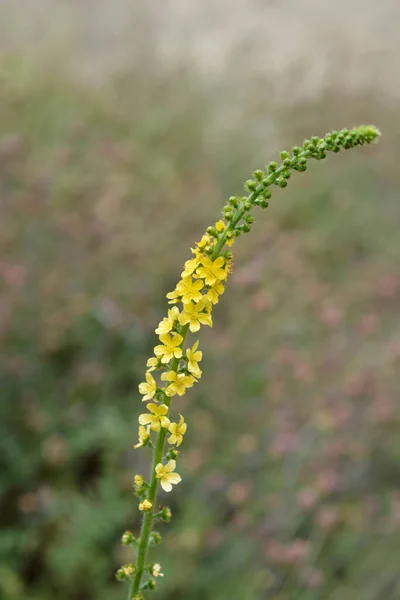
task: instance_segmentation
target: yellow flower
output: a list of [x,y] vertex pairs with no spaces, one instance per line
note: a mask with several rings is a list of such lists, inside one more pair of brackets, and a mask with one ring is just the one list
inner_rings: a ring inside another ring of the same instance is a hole
[[189,328],[191,332],[195,332],[199,330],[201,324],[212,326],[212,321],[211,314],[207,312],[202,311],[209,306],[205,298],[196,304],[192,302],[186,304],[184,308],[184,312],[181,312],[179,316],[179,321],[182,325],[189,324]]
[[146,372],[145,376],[147,382],[140,383],[138,387],[141,394],[144,394],[142,401],[147,401],[154,397],[157,389],[157,384],[150,372]]
[[157,405],[150,402],[147,406],[148,410],[153,414],[144,413],[139,416],[139,423],[142,425],[150,425],[150,428],[154,431],[159,432],[161,427],[165,428],[167,429],[170,423],[169,419],[165,416],[168,412],[168,408],[165,404]]
[[202,359],[202,352],[197,350],[199,342],[198,340],[191,349],[186,349],[186,355],[188,360],[187,367],[190,372],[196,377],[201,378],[202,372],[198,364]]
[[167,294],[167,298],[170,298],[172,302],[176,302],[178,298],[181,298],[181,301],[185,304],[191,301],[198,302],[202,297],[201,291],[203,287],[203,282],[199,280],[193,281],[191,276],[183,278],[176,286],[175,290]]
[[206,295],[207,299],[214,304],[218,303],[219,299],[219,296],[223,294],[224,290],[225,289],[223,284],[219,281],[218,281],[212,286],[211,286]]
[[181,278],[185,278],[191,276],[192,274],[200,264],[200,258],[199,256],[195,256],[195,257],[186,261],[184,265],[184,269],[181,274]]
[[148,370],[149,372],[155,370],[159,365],[159,359],[155,357],[152,357],[148,359],[146,365],[148,368]]
[[213,286],[218,280],[222,280],[226,279],[227,275],[225,268],[225,258],[221,256],[214,261],[213,261],[208,257],[202,257],[201,262],[201,266],[198,267],[196,271],[196,275],[204,280],[206,285]]
[[168,363],[173,357],[180,358],[182,357],[182,349],[179,347],[183,340],[182,336],[176,333],[172,334],[172,338],[168,333],[166,333],[159,336],[162,343],[162,345],[158,345],[153,349],[157,357],[161,357],[161,363]]
[[151,568],[151,575],[154,577],[163,577],[164,575],[165,574],[161,573],[161,565],[157,563],[155,563]]
[[168,444],[175,444],[178,446],[180,446],[183,440],[183,436],[187,429],[187,425],[184,421],[183,415],[179,414],[180,418],[179,423],[174,423],[176,422],[171,423],[169,427],[169,431],[172,435],[168,439]]
[[144,427],[146,426],[141,425],[140,424],[138,433],[139,441],[134,447],[135,448],[143,447],[150,437],[150,426]]
[[149,500],[145,499],[139,505],[139,510],[142,511],[146,511],[151,509],[152,508],[152,504]]
[[203,250],[205,250],[208,246],[212,246],[215,244],[215,240],[208,235],[209,234],[204,234],[199,242],[196,243],[196,245],[195,249],[191,248],[192,253],[196,255],[196,256],[200,256],[203,254]]
[[135,475],[134,480],[135,485],[140,488],[141,487],[143,486],[144,482],[144,478],[140,475]]
[[157,478],[160,479],[161,486],[166,492],[170,492],[172,489],[172,484],[177,484],[182,480],[179,474],[173,472],[176,466],[176,460],[171,460],[165,465],[158,463],[155,469]]
[[159,335],[167,333],[172,330],[177,319],[178,318],[179,310],[177,307],[173,307],[172,309],[168,310],[168,316],[163,319],[159,324],[158,328],[155,331],[156,334]]
[[215,227],[217,231],[217,232],[221,232],[225,230],[226,226],[225,222],[223,220],[219,220],[216,224],[215,222]]
[[180,396],[184,395],[187,388],[192,387],[195,382],[194,377],[181,373],[178,374],[174,371],[170,371],[168,372],[164,372],[161,376],[161,380],[171,382],[169,386],[165,390],[166,395],[170,397],[176,394]]

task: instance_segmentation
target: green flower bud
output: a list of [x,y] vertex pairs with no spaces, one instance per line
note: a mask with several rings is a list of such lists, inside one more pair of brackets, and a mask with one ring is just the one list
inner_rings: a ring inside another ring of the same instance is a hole
[[171,509],[168,507],[163,507],[160,512],[160,517],[164,522],[168,522],[171,520],[172,514]]
[[212,236],[212,237],[216,238],[218,237],[218,233],[215,227],[209,226],[206,231],[208,235]]
[[264,172],[262,170],[258,169],[259,170],[255,170],[253,174],[256,180],[260,182],[264,176]]
[[238,198],[235,196],[231,196],[228,201],[231,206],[235,208],[239,207],[238,206]]
[[176,460],[176,459],[179,455],[179,451],[176,449],[174,448],[170,448],[166,454],[166,459],[169,460]]
[[131,531],[126,531],[122,536],[121,541],[122,545],[127,546],[134,546],[138,544],[138,541]]
[[275,161],[271,161],[267,166],[267,169],[269,173],[275,172],[278,166],[276,162]]
[[257,181],[255,181],[251,179],[250,179],[246,181],[244,185],[245,189],[251,192],[256,190],[257,186]]
[[152,531],[149,537],[149,542],[150,546],[154,546],[160,543],[162,539],[161,535],[157,532],[156,531]]
[[228,206],[223,209],[223,215],[224,219],[228,221],[232,220],[233,215],[233,211],[231,207],[229,206]]

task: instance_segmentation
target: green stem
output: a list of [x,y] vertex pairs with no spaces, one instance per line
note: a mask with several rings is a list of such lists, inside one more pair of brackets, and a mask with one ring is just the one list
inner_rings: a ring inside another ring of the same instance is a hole
[[[153,456],[152,473],[148,498],[152,505],[151,509],[145,512],[143,519],[136,566],[136,572],[135,577],[129,589],[128,600],[132,600],[139,591],[144,571],[152,525],[158,486],[158,481],[156,475],[156,465],[162,461],[164,447],[167,430],[161,428],[157,438],[156,444]],[[246,211],[241,205],[236,209],[236,213],[223,233],[216,243],[212,256],[213,261],[219,256],[226,241],[227,234],[232,231],[243,217]],[[280,175],[287,170],[286,166],[282,165],[268,176],[268,184],[261,184],[252,192],[248,195],[247,200],[252,204],[266,188],[273,184]],[[174,358],[171,363],[171,370],[177,372],[180,363],[180,359]],[[182,329],[181,334],[183,339],[180,346],[183,347],[189,326],[185,325]],[[297,159],[309,156],[309,151],[305,150],[298,155]],[[164,394],[164,402],[169,408],[171,399]]]
[[[152,473],[149,491],[148,499],[152,504],[152,508],[144,514],[141,531],[136,568],[136,574],[129,591],[128,600],[132,600],[135,594],[139,592],[147,554],[152,525],[158,486],[156,474],[156,465],[162,461],[164,447],[167,431],[161,428],[157,438],[156,444],[153,456]],[[215,245],[212,257],[213,261],[218,257],[226,241],[227,234],[235,228],[246,212],[244,208],[239,207],[234,217]],[[246,198],[253,204],[262,191],[271,184],[288,168],[282,165],[276,171],[270,174],[268,186],[261,184]],[[180,359],[174,358],[171,364],[171,370],[176,371],[178,370]],[[183,338],[181,345],[182,348],[189,328],[187,324],[182,330],[181,334]],[[171,399],[165,396],[164,402],[169,408]],[[297,158],[308,155],[308,151],[303,151]]]
[[[139,592],[142,578],[144,573],[145,565],[149,544],[149,540],[152,529],[152,525],[158,487],[158,479],[156,475],[156,467],[158,463],[162,462],[165,440],[167,433],[166,429],[160,428],[157,438],[156,445],[154,450],[151,475],[148,498],[152,505],[151,509],[144,513],[141,530],[136,566],[136,572],[135,577],[129,588],[128,596],[128,600],[132,600],[137,593]],[[181,359],[175,358],[171,361],[170,370],[177,372]],[[189,327],[189,325],[185,325],[180,334],[183,338],[180,347],[182,348],[184,344]],[[164,398],[163,402],[169,409],[171,398],[164,394]]]

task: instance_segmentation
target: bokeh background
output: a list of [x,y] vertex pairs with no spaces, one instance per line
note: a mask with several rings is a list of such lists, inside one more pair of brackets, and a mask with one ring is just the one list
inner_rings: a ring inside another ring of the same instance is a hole
[[118,541],[125,529],[139,530],[139,517],[132,491],[133,473],[148,471],[146,451],[134,452],[137,413],[142,409],[137,389],[156,338],[153,330],[166,310],[165,293],[173,288],[192,244],[217,217],[228,196],[240,192],[250,172],[311,135],[363,123],[374,123],[384,132],[379,144],[333,156],[293,177],[287,190],[275,192],[268,211],[259,212],[253,230],[235,245],[235,267],[226,293],[215,311],[214,328],[202,331],[203,379],[177,406],[189,423],[179,467],[184,482],[168,498],[174,517],[154,555],[166,573],[153,597],[165,600],[395,600],[400,598],[400,212],[398,186],[400,151],[399,1],[307,0],[221,2],[97,0],[3,0],[0,4],[0,387],[0,599],[5,600],[120,600],[127,592],[114,578],[115,568],[132,559]]

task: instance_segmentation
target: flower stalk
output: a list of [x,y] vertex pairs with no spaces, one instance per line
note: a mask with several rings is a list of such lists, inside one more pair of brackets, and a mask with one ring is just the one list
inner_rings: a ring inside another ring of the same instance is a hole
[[[237,237],[250,231],[254,218],[250,213],[255,205],[265,209],[272,194],[270,188],[274,185],[282,188],[286,187],[293,171],[305,172],[309,159],[323,160],[329,152],[337,152],[373,142],[381,133],[373,126],[361,126],[348,130],[334,131],[322,138],[316,137],[304,141],[303,147],[295,146],[289,152],[280,152],[281,165],[271,161],[264,170],[256,170],[251,179],[245,182],[246,196],[231,196],[222,211],[222,218],[209,228],[192,251],[193,256],[185,263],[181,278],[173,291],[167,294],[168,302],[173,305],[155,331],[161,343],[154,347],[154,356],[147,361],[146,381],[139,385],[139,391],[147,405],[147,411],[139,416],[139,440],[135,448],[148,447],[153,454],[149,483],[140,475],[134,475],[134,490],[139,500],[139,508],[143,514],[140,538],[136,539],[128,530],[122,537],[122,543],[133,548],[136,553],[136,562],[122,567],[117,572],[118,579],[129,583],[128,600],[144,600],[143,592],[155,588],[157,577],[162,576],[160,564],[146,564],[149,546],[162,540],[160,535],[152,529],[156,520],[169,521],[171,516],[169,508],[156,506],[159,483],[166,493],[181,481],[180,475],[175,472],[176,462],[179,453],[176,448],[182,444],[187,427],[182,414],[177,422],[171,422],[171,401],[174,396],[181,396],[200,379],[202,373],[199,364],[203,354],[198,348],[198,339],[191,348],[185,346],[188,333],[196,334],[202,325],[212,326],[212,310],[225,288],[225,282],[232,268],[232,254],[229,249]],[[165,453],[165,441],[172,447]]]

